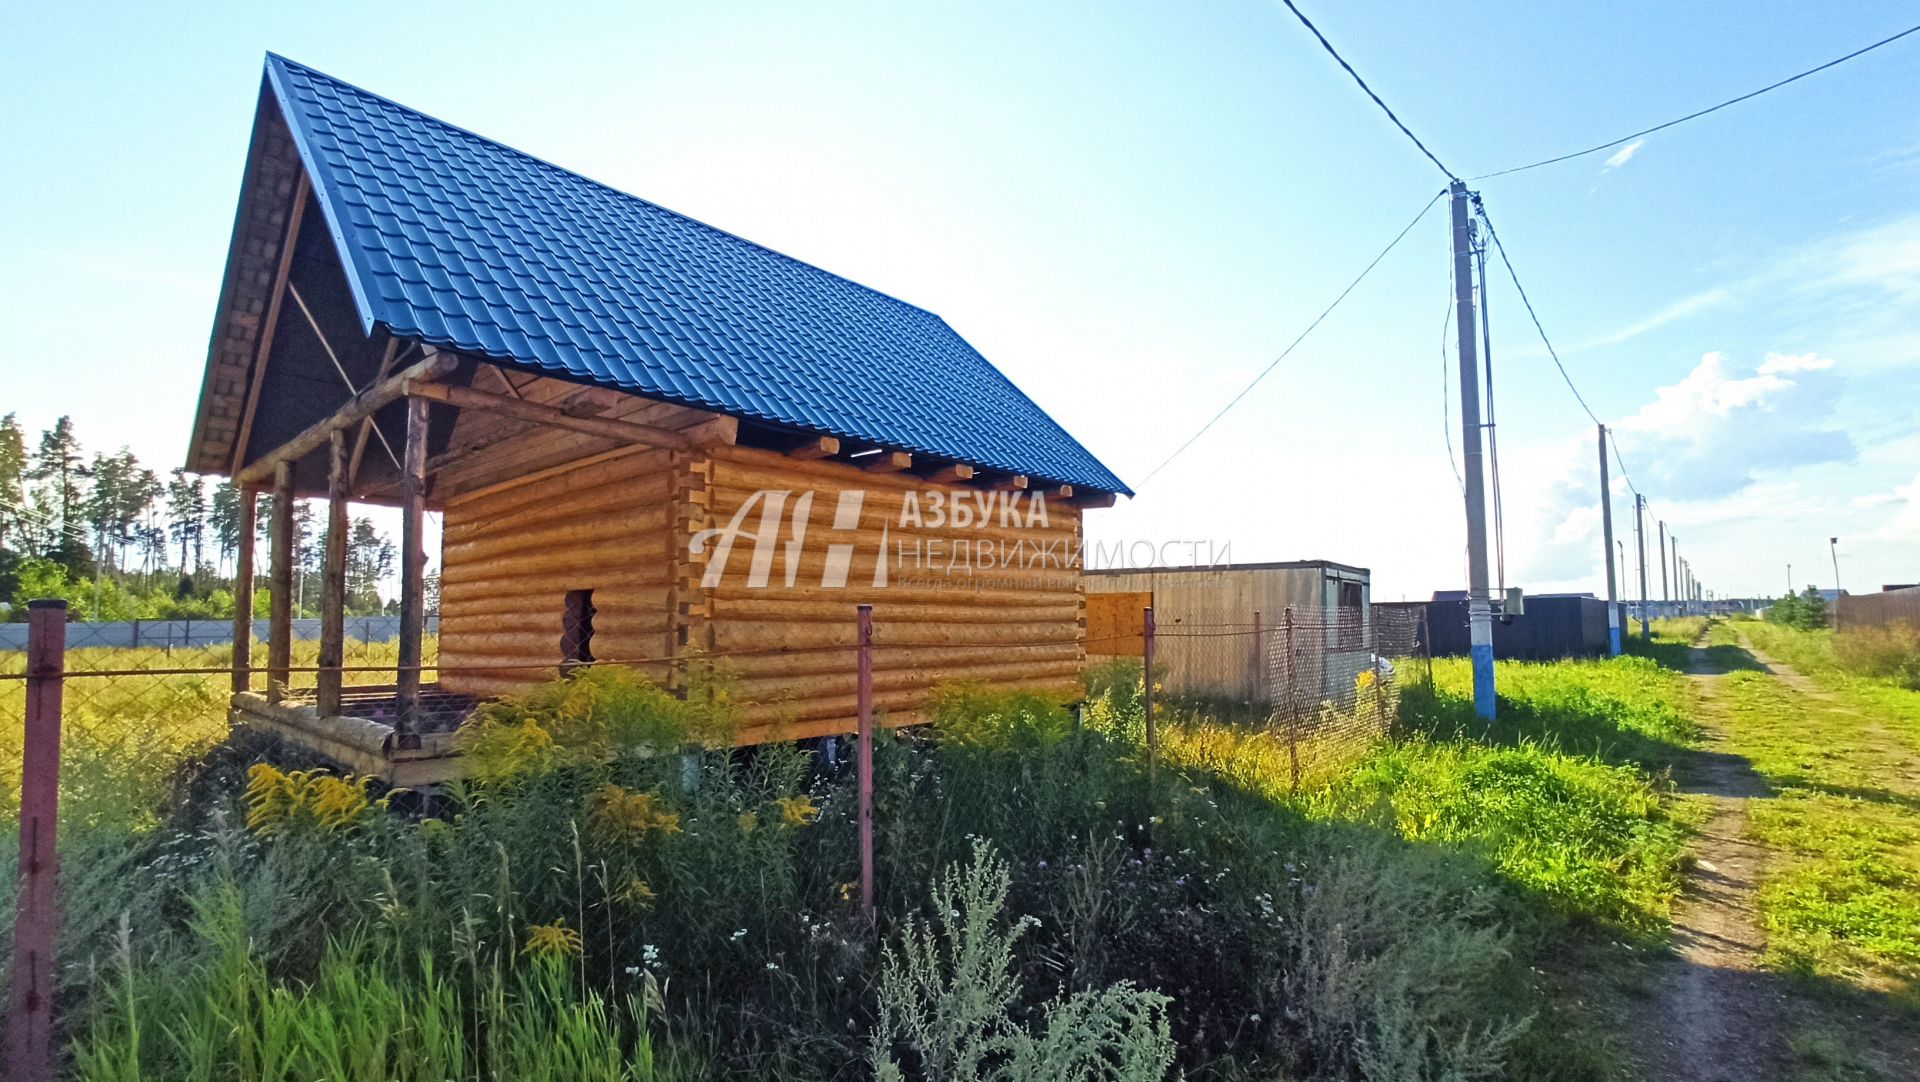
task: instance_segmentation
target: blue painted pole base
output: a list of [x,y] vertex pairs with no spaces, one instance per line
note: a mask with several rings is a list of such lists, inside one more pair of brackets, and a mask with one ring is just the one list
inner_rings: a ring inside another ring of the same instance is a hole
[[1471,656],[1475,709],[1480,718],[1491,720],[1496,717],[1497,703],[1493,647],[1489,644],[1471,645]]
[[1612,656],[1620,656],[1623,651],[1621,632],[1620,628],[1616,627],[1609,627],[1610,648]]

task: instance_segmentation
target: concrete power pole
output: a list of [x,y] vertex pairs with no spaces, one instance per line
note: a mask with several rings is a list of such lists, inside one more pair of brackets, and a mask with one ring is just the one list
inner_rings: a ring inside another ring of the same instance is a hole
[[1606,596],[1610,655],[1618,656],[1622,649],[1615,566],[1615,542],[1611,516],[1607,434],[1605,425],[1597,426],[1598,438],[1600,493],[1603,529],[1603,557],[1606,567]]
[[1469,202],[1471,197],[1463,182],[1455,179],[1450,188],[1463,457],[1468,550],[1469,592],[1468,611],[1475,708],[1478,716],[1492,720],[1496,713],[1491,604],[1489,582],[1477,341],[1478,322],[1474,297],[1473,231]]
[[1648,616],[1648,571],[1646,563],[1647,551],[1644,534],[1644,519],[1645,501],[1644,497],[1636,493],[1635,498],[1635,530],[1638,553],[1637,557],[1640,583],[1640,620],[1643,639],[1650,641],[1650,628]]

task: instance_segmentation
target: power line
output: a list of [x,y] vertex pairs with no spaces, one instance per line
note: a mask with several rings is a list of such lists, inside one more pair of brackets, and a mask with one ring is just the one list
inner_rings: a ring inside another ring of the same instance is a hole
[[[1610,149],[1633,140],[1701,117],[1762,95],[1851,60],[1920,31],[1920,25],[1916,25],[1840,57],[1771,84],[1675,119],[1581,150],[1477,176],[1470,179],[1479,180],[1503,176],[1551,165]],[[1291,8],[1291,0],[1283,0]]]
[[1581,394],[1553,346],[1498,236],[1480,201],[1476,198],[1476,207],[1513,284],[1549,354],[1566,384],[1586,415],[1598,426],[1602,423]]
[[1292,0],[1281,1],[1371,99],[1399,129],[1451,181],[1457,176],[1438,159],[1436,155],[1403,123],[1393,111],[1342,56],[1318,29],[1299,9]]
[[1442,189],[1434,194],[1413,218],[1372,260],[1297,337],[1238,393],[1140,482],[1142,488],[1202,436],[1284,360],[1308,335],[1312,333],[1418,224],[1446,190]]

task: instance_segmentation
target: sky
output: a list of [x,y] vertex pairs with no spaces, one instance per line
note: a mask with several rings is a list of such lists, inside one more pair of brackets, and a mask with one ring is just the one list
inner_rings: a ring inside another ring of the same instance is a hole
[[[1380,114],[1279,3],[882,3],[162,5],[10,2],[0,53],[0,305],[0,407],[36,430],[69,413],[89,451],[126,445],[158,469],[184,460],[265,52],[271,51],[938,312],[1138,492],[1088,519],[1089,538],[1108,543],[1198,541],[1239,561],[1319,557],[1371,567],[1378,600],[1465,585],[1465,521],[1456,474],[1458,392],[1447,388],[1448,233],[1443,199],[1340,307],[1208,433],[1159,473],[1147,475],[1284,349],[1444,184],[1444,177]],[[1705,584],[1735,597],[1834,582],[1830,536],[1848,590],[1920,581],[1920,34],[1777,92],[1599,155],[1474,183],[1579,394],[1615,432],[1631,486],[1647,497],[1649,548],[1663,520]],[[1912,4],[1447,4],[1302,2],[1301,6],[1447,166],[1470,177],[1609,140],[1795,73],[1918,22]],[[1504,581],[1535,591],[1604,589],[1595,433],[1504,277],[1488,293],[1500,450]],[[1615,470],[1614,524],[1633,559],[1632,492]]]

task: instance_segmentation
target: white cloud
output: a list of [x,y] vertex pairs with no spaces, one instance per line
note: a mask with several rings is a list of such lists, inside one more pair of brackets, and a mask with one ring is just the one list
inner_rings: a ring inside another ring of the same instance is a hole
[[1833,359],[1822,357],[1814,353],[1791,355],[1770,352],[1757,370],[1760,375],[1799,372],[1821,371],[1832,368],[1835,363]]
[[1636,139],[1621,148],[1605,160],[1605,168],[1609,170],[1621,167],[1633,158],[1644,144],[1645,139]]
[[1883,522],[1868,534],[1869,540],[1902,541],[1920,541],[1920,475],[1916,475],[1911,482],[1895,487],[1891,493],[1875,494],[1887,498],[1879,505],[1896,505],[1897,509]]

